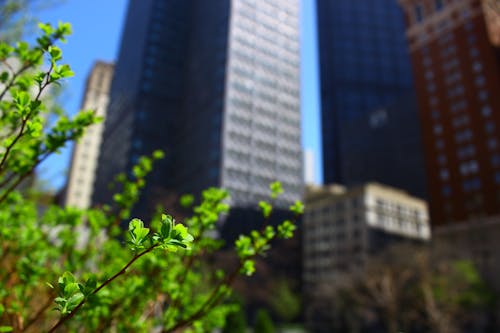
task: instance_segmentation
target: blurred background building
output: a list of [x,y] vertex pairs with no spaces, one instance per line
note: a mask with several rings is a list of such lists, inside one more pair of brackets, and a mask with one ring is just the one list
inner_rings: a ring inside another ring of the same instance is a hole
[[[84,135],[74,146],[71,161],[68,179],[64,191],[64,205],[81,208],[90,208],[97,166],[104,123],[102,122],[89,127],[86,131]],[[111,82],[113,75],[113,64],[97,61],[88,76],[83,101],[81,106],[83,110],[94,110],[98,116],[105,117],[109,98],[109,94]]]
[[480,0],[428,1],[400,0],[406,14],[408,40],[413,63],[420,118],[421,122],[431,217],[434,226],[463,221],[473,217],[500,214],[500,113],[500,65],[499,50],[491,42],[487,33],[484,9]]
[[341,152],[343,157],[342,172],[346,180],[344,185],[354,186],[375,180],[384,184],[405,190],[412,195],[422,198],[426,198],[426,189],[420,125],[416,118],[417,112],[416,100],[413,93],[408,93],[390,104],[345,122],[344,126],[339,129],[341,136],[344,140]]
[[[305,197],[306,210],[304,215],[303,248],[303,275],[306,319],[313,332],[321,332],[324,325],[317,320],[314,296],[322,285],[339,286],[347,280],[364,271],[368,262],[387,247],[396,243],[406,241],[423,243],[430,240],[431,235],[427,205],[424,200],[414,197],[403,191],[376,183],[369,183],[349,189],[340,185],[332,185],[321,187],[308,186]],[[322,312],[328,311],[322,308]]]
[[[410,172],[403,162],[399,163],[398,159],[406,159],[412,154],[411,159],[418,160],[419,146],[419,131],[416,111],[414,106],[412,71],[404,29],[404,15],[397,2],[393,0],[370,1],[366,0],[355,1],[347,0],[332,1],[328,0],[317,0],[317,15],[319,51],[322,139],[324,184],[335,183],[350,185],[359,184],[369,181],[385,182],[387,178],[398,179],[389,173],[400,173],[399,179],[403,179]],[[368,142],[360,140],[350,141],[357,135],[364,137],[367,126],[363,125],[353,133],[353,122],[359,125],[366,121],[368,115],[387,108],[395,108],[394,113],[405,113],[397,120],[406,122],[398,124],[408,130],[409,139],[404,131],[395,132],[396,123],[392,128],[393,134],[387,126],[386,138],[396,135],[401,135],[396,139],[412,146],[400,156],[401,149],[392,144],[385,147],[372,145]],[[353,165],[363,160],[359,154],[368,154],[364,161],[376,163],[377,155],[389,156],[386,165],[395,164],[401,168],[375,168],[364,174],[359,168],[370,169],[369,164],[357,166],[358,170],[353,170]],[[413,184],[424,183],[423,174],[414,174],[416,178],[390,184],[411,191],[420,196],[424,195],[424,191]],[[419,161],[412,168],[419,168]]]
[[165,1],[164,0],[130,1],[111,90],[111,101],[106,122],[94,198],[95,203],[109,202],[112,194],[106,186],[115,174],[129,170],[141,155],[149,154],[156,149],[164,150],[167,156],[154,170],[133,213],[146,217],[153,210],[158,198],[167,193],[198,193],[209,186],[221,186],[231,190],[233,207],[255,207],[259,200],[269,197],[268,184],[276,179],[282,182],[285,194],[276,204],[282,208],[301,197],[303,182],[300,115],[300,88],[299,1],[277,1],[223,0],[214,2],[182,0]]

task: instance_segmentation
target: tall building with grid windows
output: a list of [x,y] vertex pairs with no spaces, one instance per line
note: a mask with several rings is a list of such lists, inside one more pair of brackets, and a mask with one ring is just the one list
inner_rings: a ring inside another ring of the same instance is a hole
[[231,190],[233,207],[254,207],[258,201],[269,196],[269,182],[277,180],[283,183],[285,194],[276,204],[283,207],[300,198],[302,190],[302,155],[300,141],[300,99],[299,0],[220,0],[216,1],[194,0],[130,0],[111,92],[111,102],[104,136],[94,199],[96,203],[109,202],[112,195],[106,185],[116,173],[129,170],[139,157],[156,149],[165,150],[166,157],[154,169],[135,212],[146,215],[153,210],[156,203],[169,193],[197,193],[210,186],[221,186]]
[[[390,183],[391,179],[395,179],[393,170],[397,170],[402,180],[407,174],[421,167],[419,162],[407,169],[407,160],[413,160],[420,149],[420,141],[417,114],[413,105],[415,100],[411,65],[404,30],[404,14],[395,0],[381,0],[377,1],[365,0],[316,0],[318,27],[321,103],[322,141],[324,183],[337,183],[349,186],[356,185],[371,181],[383,182],[410,191],[415,195],[424,196],[425,190],[412,191],[425,181],[422,177],[408,178],[402,182]],[[355,129],[355,133],[346,132],[346,128],[352,129],[353,125],[360,124],[371,114],[397,107],[398,120],[409,121],[401,126],[409,129],[409,134],[417,133],[417,137],[405,138],[395,138],[402,132],[397,130],[397,123],[390,128],[393,132],[388,131],[386,144],[378,137],[380,147],[388,146],[375,152],[369,145],[359,145],[353,150],[351,137],[357,134],[363,137],[362,129]],[[370,169],[370,163],[363,165],[354,165],[360,161],[359,156],[370,156],[376,164],[384,163],[392,168]],[[391,150],[392,142],[399,139],[413,143],[402,150]],[[357,169],[365,167],[367,172],[353,172],[353,164]]]
[[500,213],[500,50],[492,44],[495,40],[488,37],[485,10],[481,0],[399,0],[406,14],[408,40],[414,69],[420,119],[421,119],[430,206],[431,220],[435,226],[495,215]]
[[[86,131],[84,136],[74,145],[68,179],[64,192],[64,205],[81,208],[88,208],[91,204],[92,194],[95,178],[101,140],[104,126],[101,122],[90,127]],[[97,61],[94,65],[87,79],[86,87],[84,97],[82,104],[82,109],[86,110],[90,109],[94,110],[98,116],[105,117],[109,98],[109,94],[111,82],[113,75],[113,64]]]

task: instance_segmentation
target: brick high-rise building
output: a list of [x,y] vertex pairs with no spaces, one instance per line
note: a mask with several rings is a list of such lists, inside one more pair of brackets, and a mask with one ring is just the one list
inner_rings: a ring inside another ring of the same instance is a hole
[[493,45],[487,31],[484,8],[481,0],[399,0],[406,14],[407,34],[413,65],[423,137],[431,220],[434,226],[465,220],[473,217],[488,216],[500,213],[500,65],[498,49]]

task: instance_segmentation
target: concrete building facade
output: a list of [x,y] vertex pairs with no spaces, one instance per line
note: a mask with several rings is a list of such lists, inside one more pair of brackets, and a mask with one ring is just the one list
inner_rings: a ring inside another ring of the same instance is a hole
[[338,185],[330,185],[322,187],[308,186],[305,197],[305,213],[303,219],[303,289],[306,323],[311,332],[332,332],[331,323],[335,310],[324,303],[325,285],[331,290],[340,288],[346,283],[362,275],[372,259],[383,252],[390,246],[402,242],[420,243],[429,241],[431,236],[427,206],[426,202],[403,191],[376,183],[368,183],[351,189]]
[[411,196],[405,192],[391,187],[375,183],[370,183],[349,189],[339,185],[331,185],[323,187],[308,187],[306,192],[305,199],[306,208],[303,220],[304,228],[303,234],[304,282],[306,291],[321,283],[334,281],[343,275],[362,271],[370,256],[382,251],[386,246],[396,241],[408,239],[420,241],[429,241],[431,236],[427,204],[424,200]]
[[[71,160],[70,168],[66,186],[64,193],[64,205],[81,208],[87,208],[91,206],[91,201],[100,148],[101,140],[104,126],[102,122],[91,126],[87,129],[83,137],[74,145]],[[97,61],[93,66],[87,80],[86,87],[82,104],[82,109],[87,110],[95,110],[96,114],[101,117],[105,117],[109,98],[109,94],[114,65],[107,62]]]

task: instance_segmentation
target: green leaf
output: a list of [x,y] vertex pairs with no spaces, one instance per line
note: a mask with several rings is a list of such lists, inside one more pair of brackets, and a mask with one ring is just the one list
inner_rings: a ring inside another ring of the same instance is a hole
[[290,211],[297,215],[299,215],[303,214],[304,210],[304,206],[301,201],[299,201],[297,200],[294,204],[290,206]]
[[51,35],[54,31],[53,27],[48,23],[40,23],[42,22],[38,23],[38,28],[43,31],[46,35]]
[[7,71],[3,71],[0,75],[0,82],[2,83],[6,83],[9,78],[9,73]]
[[261,208],[263,216],[266,218],[267,218],[271,215],[272,209],[272,205],[264,201],[260,201],[259,203],[259,207]]
[[70,312],[85,298],[83,294],[81,293],[76,293],[67,300],[67,307]]
[[147,238],[146,238],[149,233],[149,228],[145,228],[142,220],[135,218],[129,222],[129,234],[131,238],[130,244],[132,245],[134,250],[144,248],[143,244],[144,242]]
[[16,107],[20,110],[27,108],[30,102],[31,101],[30,96],[27,92],[23,91],[18,91],[14,96],[14,101],[16,105]]
[[266,226],[266,228],[264,230],[264,235],[267,240],[271,240],[274,237],[275,233],[274,228],[271,226]]
[[253,260],[245,260],[243,263],[243,265],[240,271],[240,273],[245,275],[248,276],[252,276],[255,271],[255,264]]
[[184,208],[188,208],[192,206],[194,202],[194,196],[190,194],[185,194],[181,196],[180,201],[179,201],[181,206]]
[[48,49],[48,51],[52,59],[50,59],[54,62],[60,60],[62,57],[62,52],[60,48],[56,46],[49,46]]
[[164,152],[160,150],[155,150],[152,155],[152,157],[156,160],[165,158],[164,157]]
[[9,326],[0,326],[0,332],[11,332],[13,331],[13,327]]
[[161,234],[162,239],[167,239],[171,238],[171,234],[173,227],[174,221],[171,215],[162,214],[161,223],[161,227],[160,232],[161,230],[160,236]]
[[271,192],[271,197],[272,199],[276,199],[279,195],[283,193],[283,190],[281,182],[277,181],[275,181],[269,185]]
[[296,229],[296,226],[291,222],[287,220],[282,223],[283,224],[278,225],[277,229],[278,233],[278,237],[282,238],[283,239],[288,239],[293,237],[293,234]]

